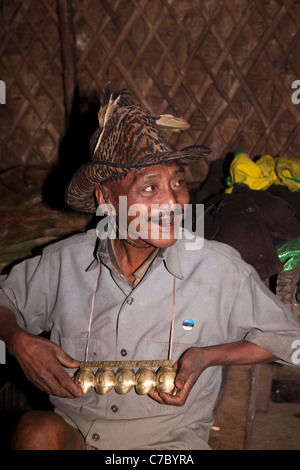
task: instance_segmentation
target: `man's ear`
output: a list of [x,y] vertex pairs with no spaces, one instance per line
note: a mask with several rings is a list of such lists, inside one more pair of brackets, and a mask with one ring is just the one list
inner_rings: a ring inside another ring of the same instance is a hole
[[99,186],[97,186],[95,192],[96,199],[98,203],[98,205],[104,205],[106,202],[103,194]]
[[[97,211],[96,214],[99,215],[105,215],[114,216],[115,214],[115,210],[113,206],[108,202],[106,188],[105,189],[105,197],[102,190],[100,186],[97,186],[95,190],[95,195],[98,205]],[[110,195],[109,189],[108,191],[108,195]]]

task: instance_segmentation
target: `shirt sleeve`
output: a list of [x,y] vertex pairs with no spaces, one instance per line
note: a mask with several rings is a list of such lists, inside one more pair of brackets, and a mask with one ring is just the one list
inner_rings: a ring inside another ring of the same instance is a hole
[[[15,315],[19,326],[25,330],[33,334],[39,334],[44,331],[49,331],[48,314],[51,309],[51,300],[50,277],[50,263],[49,256],[36,256],[20,263],[13,267],[9,274],[0,276],[0,306],[9,308]],[[52,270],[53,280],[55,283],[55,275]]]
[[239,338],[249,341],[263,348],[277,357],[280,362],[292,364],[296,365],[295,360],[295,348],[299,347],[300,341],[300,322],[288,308],[263,284],[255,270],[252,270],[244,275],[238,289],[233,304],[229,319],[228,330],[229,341],[235,341]]

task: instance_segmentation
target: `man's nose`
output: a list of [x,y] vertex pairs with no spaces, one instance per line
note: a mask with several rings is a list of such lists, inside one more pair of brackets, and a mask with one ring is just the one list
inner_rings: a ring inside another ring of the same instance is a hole
[[165,189],[164,193],[163,200],[162,202],[168,205],[169,207],[173,205],[178,203],[178,196],[176,192],[171,188],[173,187],[167,186]]

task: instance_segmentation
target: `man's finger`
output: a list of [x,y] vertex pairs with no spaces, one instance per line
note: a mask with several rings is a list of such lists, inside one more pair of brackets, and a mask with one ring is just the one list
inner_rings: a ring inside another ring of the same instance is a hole
[[63,368],[61,364],[59,364],[59,368],[56,372],[54,378],[58,384],[63,390],[63,393],[67,392],[66,391],[74,397],[81,397],[83,394],[81,389],[74,381],[70,376]]
[[61,364],[65,367],[70,368],[76,368],[80,366],[80,361],[76,360],[67,354],[62,350],[59,347],[57,354],[57,358]]
[[63,369],[63,376],[61,372],[56,375],[51,374],[44,382],[44,389],[51,395],[59,396],[65,398],[78,398],[82,396],[82,391],[79,386],[75,384],[75,383],[67,373]]
[[148,396],[157,402],[161,404],[164,404],[165,403],[159,395],[156,389],[152,389],[151,392],[149,392]]

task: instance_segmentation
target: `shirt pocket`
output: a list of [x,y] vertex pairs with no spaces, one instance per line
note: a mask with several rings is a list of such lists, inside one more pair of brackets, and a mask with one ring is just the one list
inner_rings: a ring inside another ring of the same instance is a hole
[[[167,360],[169,352],[169,342],[159,342],[148,339],[146,347],[146,360]],[[181,414],[185,412],[186,406],[181,407],[177,407],[168,405],[164,405],[156,404],[156,411],[157,415],[162,415]],[[173,355],[172,364],[178,359],[178,357],[191,347],[191,344],[178,343],[174,343],[172,348],[173,352],[172,357]]]
[[[210,379],[210,376],[216,373],[218,368],[217,366],[206,369],[202,374],[201,374],[194,385],[184,406],[179,408],[184,412],[189,407],[194,400],[196,400],[200,393],[202,393]],[[147,344],[147,359],[152,360],[157,360],[168,359],[169,343],[157,342],[149,340]],[[190,344],[178,342],[174,342],[172,349],[172,362],[173,364],[189,349],[193,347],[203,347],[209,345],[204,342],[199,342],[194,344]],[[169,410],[165,414],[169,414],[175,412],[173,407],[168,406]]]
[[146,360],[164,360],[168,359],[169,349],[169,343],[165,342],[157,342],[152,340],[148,340],[147,342],[146,349]]
[[[85,337],[66,337],[62,336],[56,332],[52,332],[51,340],[58,344],[64,352],[80,362],[85,361],[86,348],[88,339]],[[73,409],[76,413],[82,406],[91,407],[95,405],[95,392],[91,391],[79,398],[74,399],[51,396],[51,401],[54,406],[70,415],[72,418],[72,411]],[[88,352],[88,361],[98,360],[99,346],[99,341],[93,338],[90,338]],[[76,373],[78,369],[64,367],[67,373],[77,374]],[[94,373],[96,369],[92,369]]]
[[[146,349],[147,360],[165,360],[169,359],[169,342],[157,342],[152,340],[148,340],[147,344]],[[172,349],[172,355],[171,359],[173,363],[177,361],[184,352],[193,347],[203,347],[207,344],[201,342],[193,344],[189,343],[173,342]]]
[[85,361],[86,351],[88,346],[88,354],[87,361],[95,361],[99,356],[99,341],[95,339],[91,338],[90,339],[78,337],[70,338],[59,336],[58,339],[58,343],[62,350],[73,358],[80,361]]

